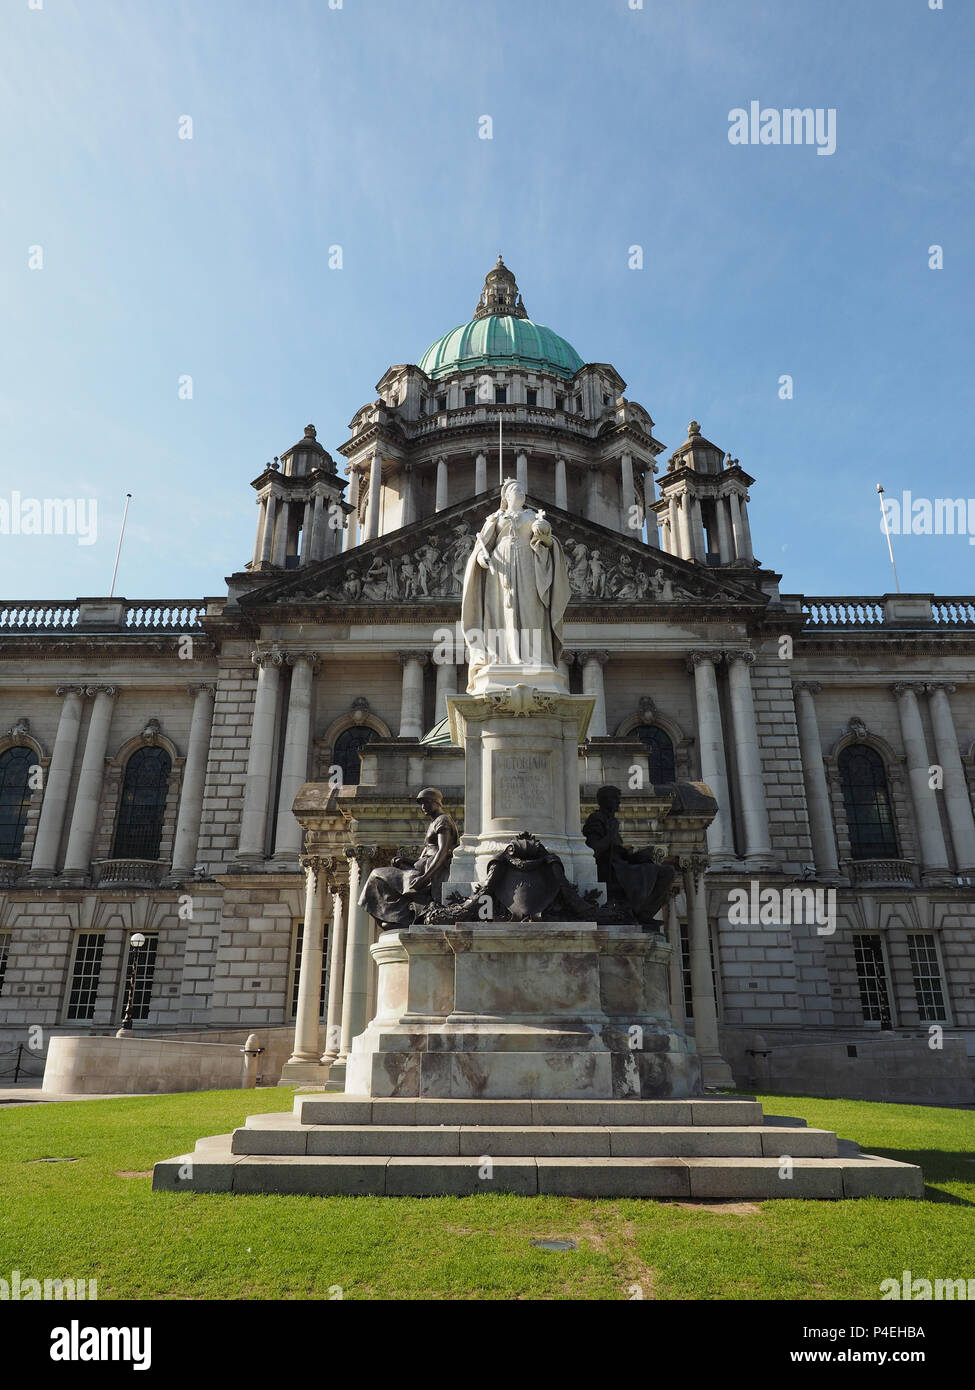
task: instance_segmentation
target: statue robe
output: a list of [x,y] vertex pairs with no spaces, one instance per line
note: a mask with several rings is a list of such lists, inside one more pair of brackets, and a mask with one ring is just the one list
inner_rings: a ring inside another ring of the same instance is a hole
[[465,570],[462,600],[462,627],[470,649],[469,690],[473,689],[474,677],[487,666],[497,663],[556,669],[562,650],[563,618],[570,594],[567,565],[561,545],[553,536],[550,546],[531,534],[537,514],[526,508],[518,513],[494,512],[487,519],[478,535],[495,568],[494,574],[477,563],[481,548],[476,543]]

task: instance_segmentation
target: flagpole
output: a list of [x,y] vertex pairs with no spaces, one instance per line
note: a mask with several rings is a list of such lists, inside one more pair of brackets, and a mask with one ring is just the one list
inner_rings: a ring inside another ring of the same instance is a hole
[[118,545],[109,594],[109,597],[113,597],[125,528],[128,509],[132,494],[127,492],[123,514]]
[[895,589],[898,594],[900,593],[899,581],[894,557],[886,512],[884,505],[884,489],[882,484],[878,483],[877,488],[880,504],[884,530],[887,542],[889,554],[895,581]]

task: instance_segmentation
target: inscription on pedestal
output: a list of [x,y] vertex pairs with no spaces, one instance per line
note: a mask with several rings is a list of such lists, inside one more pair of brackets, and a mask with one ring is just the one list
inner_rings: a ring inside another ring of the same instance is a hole
[[492,754],[492,815],[497,818],[517,818],[526,813],[541,812],[552,815],[552,800],[551,754],[546,752],[494,750]]

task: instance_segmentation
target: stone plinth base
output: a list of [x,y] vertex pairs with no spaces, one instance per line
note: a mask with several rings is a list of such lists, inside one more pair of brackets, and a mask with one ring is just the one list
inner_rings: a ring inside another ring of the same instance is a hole
[[595,857],[582,835],[579,800],[579,744],[585,739],[595,701],[594,697],[545,691],[522,684],[478,696],[447,696],[446,703],[452,739],[465,749],[465,829],[452,860],[445,898],[456,892],[465,898],[487,878],[489,862],[523,831],[528,829],[562,860],[566,876],[580,894],[598,890]]
[[672,948],[662,937],[627,927],[604,927],[578,922],[420,926],[384,933],[370,949],[378,967],[377,1015],[353,1042],[346,1069],[346,1093],[362,1096],[443,1098],[550,1099],[679,1098],[701,1094],[700,1068],[694,1045],[668,1017],[668,963]]

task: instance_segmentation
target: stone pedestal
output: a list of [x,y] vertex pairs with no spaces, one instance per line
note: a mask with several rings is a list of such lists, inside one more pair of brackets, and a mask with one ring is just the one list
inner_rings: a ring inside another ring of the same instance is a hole
[[671,947],[663,937],[628,927],[598,927],[593,923],[492,923],[417,927],[385,932],[370,950],[378,966],[377,1015],[352,1045],[346,1071],[346,1094],[375,1097],[550,1099],[678,1098],[701,1093],[700,1068],[693,1044],[669,1018],[668,976]]
[[578,745],[585,739],[594,704],[593,697],[560,693],[522,684],[481,694],[446,697],[452,741],[465,749],[465,829],[453,859],[443,900],[455,892],[466,898],[487,876],[487,866],[522,830],[529,830],[562,860],[567,877],[581,895],[597,887],[595,857],[582,836],[579,799]]

